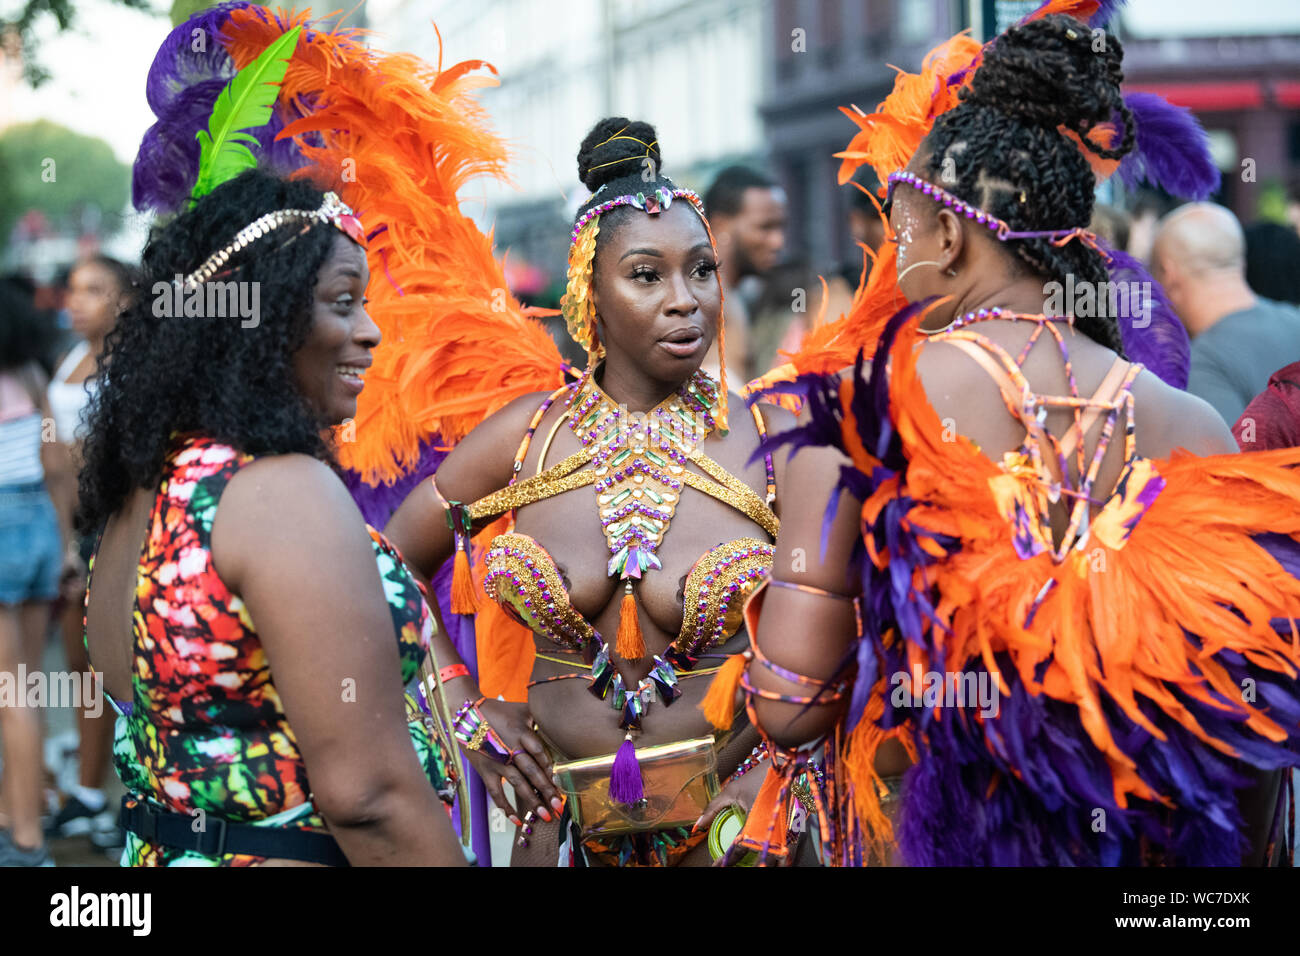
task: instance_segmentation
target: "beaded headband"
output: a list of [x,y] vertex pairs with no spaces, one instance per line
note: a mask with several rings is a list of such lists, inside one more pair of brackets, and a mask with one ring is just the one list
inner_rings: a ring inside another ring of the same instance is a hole
[[618,206],[631,205],[651,215],[656,215],[670,207],[674,198],[685,198],[704,218],[704,205],[698,194],[688,188],[660,186],[648,195],[644,193],[627,194],[612,198],[588,209],[575,223],[571,233],[571,245],[577,241],[584,226],[593,219]]
[[287,209],[267,213],[239,231],[227,245],[213,254],[197,269],[184,278],[183,287],[187,289],[196,288],[216,275],[235,253],[288,222],[297,219],[304,219],[330,223],[364,248],[366,244],[364,230],[360,221],[353,212],[333,191],[325,193],[322,204],[317,210]]
[[954,195],[910,172],[899,171],[889,174],[886,204],[891,201],[894,188],[899,182],[908,185],[970,219],[989,228],[1000,242],[1012,239],[1049,238],[1054,246],[1062,246],[1072,240],[1076,239],[1098,252],[1109,262],[1111,256],[1099,245],[1096,235],[1083,227],[1051,230],[1015,231],[1004,221],[962,200]]

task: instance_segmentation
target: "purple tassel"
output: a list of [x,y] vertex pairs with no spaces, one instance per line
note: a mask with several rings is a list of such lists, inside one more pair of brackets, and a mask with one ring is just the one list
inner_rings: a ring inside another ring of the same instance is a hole
[[1220,174],[1210,155],[1207,134],[1190,110],[1170,104],[1157,94],[1142,92],[1125,94],[1124,101],[1132,113],[1136,125],[1134,150],[1122,159],[1118,169],[1119,177],[1128,188],[1136,188],[1142,180],[1157,185],[1173,196],[1203,201],[1219,188]]
[[631,734],[628,734],[616,754],[611,771],[609,792],[611,799],[621,804],[630,805],[642,800],[644,796],[644,788],[641,772]]

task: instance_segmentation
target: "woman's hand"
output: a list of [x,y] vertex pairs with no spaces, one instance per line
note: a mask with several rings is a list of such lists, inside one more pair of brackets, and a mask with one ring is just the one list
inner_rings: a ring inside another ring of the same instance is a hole
[[85,595],[87,568],[86,564],[82,559],[76,543],[70,543],[65,550],[62,563],[60,577],[60,593],[66,600],[80,604],[84,599]]
[[705,809],[692,828],[693,833],[712,824],[713,820],[722,809],[729,806],[738,807],[747,817],[760,789],[769,765],[765,763],[754,767],[740,778],[733,777]]
[[502,783],[503,778],[509,782],[514,791],[516,803],[525,812],[533,812],[549,823],[563,809],[563,802],[551,776],[552,765],[541,739],[532,729],[533,721],[527,704],[485,699],[478,707],[483,717],[514,755],[511,763],[504,765],[479,752],[462,749],[484,782],[487,791],[493,801],[517,826],[521,824],[520,813],[507,800]]

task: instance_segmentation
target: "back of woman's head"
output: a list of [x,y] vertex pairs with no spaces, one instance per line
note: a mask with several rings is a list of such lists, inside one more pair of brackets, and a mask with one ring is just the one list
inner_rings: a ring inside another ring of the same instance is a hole
[[[1013,232],[1088,227],[1093,214],[1095,177],[1082,148],[1104,159],[1119,159],[1134,146],[1134,122],[1120,95],[1122,46],[1111,34],[1096,35],[1071,17],[1054,15],[1011,28],[987,48],[959,105],[937,119],[925,143],[932,182],[1008,223]],[[1107,272],[1102,254],[1076,240],[1057,247],[1046,237],[1007,240],[1004,247],[1034,274],[1063,283],[1072,274],[1075,284],[1106,282]],[[1078,316],[1075,325],[1083,333],[1122,354],[1119,331],[1114,318]],[[1115,122],[1119,139],[1106,149],[1088,138],[1095,126]]]
[[233,239],[236,233],[268,212],[286,209],[315,210],[321,206],[324,192],[304,180],[287,180],[253,169],[225,183],[154,233],[144,251],[138,291],[108,338],[101,362],[102,381],[90,407],[80,491],[79,527],[91,530],[116,510],[133,487],[150,487],[158,480],[173,434],[198,432],[252,454],[302,452],[328,460],[329,451],[321,435],[321,423],[298,390],[291,358],[306,339],[312,322],[311,305],[316,278],[339,233],[326,223],[291,221],[235,251],[221,271],[192,291],[180,282]]
[[53,323],[38,310],[27,290],[16,281],[0,277],[0,371],[10,371],[30,364],[47,362],[54,335]]

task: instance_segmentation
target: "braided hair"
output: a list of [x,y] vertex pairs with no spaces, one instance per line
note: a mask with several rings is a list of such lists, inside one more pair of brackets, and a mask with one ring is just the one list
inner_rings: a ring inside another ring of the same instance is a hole
[[[1120,94],[1122,45],[1108,33],[1100,50],[1094,49],[1093,33],[1069,16],[1052,15],[1007,30],[988,47],[969,87],[961,90],[961,103],[937,119],[927,141],[929,170],[944,189],[1007,222],[1014,232],[1087,227],[1093,215],[1095,177],[1078,144],[1061,130],[1075,132],[1085,148],[1103,159],[1118,159],[1133,150],[1135,123]],[[1064,283],[1068,274],[1097,288],[1109,278],[1102,255],[1079,241],[1055,247],[1049,238],[1011,239],[1004,244],[1034,273]],[[1077,316],[1074,327],[1093,340],[1123,355],[1120,333],[1114,317]],[[1118,115],[1123,133],[1118,143],[1107,149],[1087,138],[1095,126],[1114,121]]]

